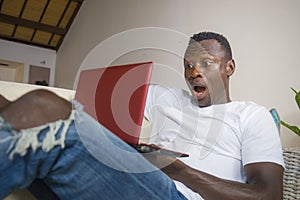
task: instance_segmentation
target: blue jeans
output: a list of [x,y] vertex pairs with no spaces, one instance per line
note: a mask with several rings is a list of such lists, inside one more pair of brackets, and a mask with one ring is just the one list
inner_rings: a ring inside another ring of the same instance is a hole
[[161,171],[151,164],[131,147],[110,132],[88,115],[82,111],[81,105],[76,102],[72,102],[75,107],[69,119],[55,122],[31,129],[23,130],[19,132],[14,131],[0,116],[0,200],[9,194],[12,190],[17,188],[22,189],[26,188],[37,178],[42,179],[60,199],[170,199],[186,199],[176,188],[172,180]]

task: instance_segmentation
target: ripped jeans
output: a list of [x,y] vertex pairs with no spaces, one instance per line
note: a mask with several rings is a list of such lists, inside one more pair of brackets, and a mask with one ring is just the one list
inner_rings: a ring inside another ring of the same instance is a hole
[[102,126],[91,117],[82,111],[82,107],[78,102],[73,101],[74,108],[69,118],[70,119],[58,121],[34,128],[22,130],[18,132],[13,130],[10,125],[0,117],[0,200],[7,195],[14,189],[22,189],[26,188],[37,178],[42,179],[55,194],[61,199],[171,199],[186,199],[176,188],[173,181],[161,171],[151,164],[131,147],[122,141]]

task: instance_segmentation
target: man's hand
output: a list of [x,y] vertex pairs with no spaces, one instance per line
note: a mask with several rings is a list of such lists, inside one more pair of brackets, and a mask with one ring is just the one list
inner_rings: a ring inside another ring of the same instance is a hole
[[180,180],[179,174],[188,167],[186,164],[176,158],[162,155],[158,153],[152,152],[153,153],[148,153],[142,154],[146,159],[159,168],[171,178],[175,180]]

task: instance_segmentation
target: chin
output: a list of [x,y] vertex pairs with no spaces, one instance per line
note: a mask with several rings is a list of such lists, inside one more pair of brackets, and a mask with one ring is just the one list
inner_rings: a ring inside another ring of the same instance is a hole
[[199,107],[203,108],[206,107],[211,106],[209,105],[200,105],[199,103]]
[[206,101],[203,99],[199,100],[198,99],[198,103],[199,107],[207,107],[212,105],[210,101]]

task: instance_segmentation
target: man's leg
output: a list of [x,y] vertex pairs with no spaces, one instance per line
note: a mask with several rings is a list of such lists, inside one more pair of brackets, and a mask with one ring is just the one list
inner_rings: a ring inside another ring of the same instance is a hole
[[[32,127],[56,121],[60,119],[67,119],[71,112],[72,107],[71,103],[59,97],[55,94],[47,90],[35,90],[25,94],[13,102],[10,101],[0,94],[0,117],[1,115],[0,125],[1,135],[0,133],[1,158],[4,158],[8,156],[9,149],[17,143],[19,147],[23,145],[23,152],[27,150],[32,151],[30,148],[38,148],[38,145],[29,144],[28,138],[21,137],[23,134],[18,134],[15,130],[18,130]],[[20,183],[21,176],[15,177],[14,173],[8,174],[3,170],[9,164],[13,165],[10,169],[17,171],[23,170],[20,167],[21,165],[9,160],[8,162],[2,162],[3,165],[0,168],[3,167],[0,171],[1,178],[12,177],[8,182],[15,181],[15,187],[11,185],[10,189],[17,188],[23,188]],[[28,173],[27,177],[23,177],[21,181],[25,181],[25,185],[35,177],[35,174]],[[37,139],[37,134],[32,134],[32,138]],[[7,142],[10,146],[4,151]],[[24,164],[28,161],[24,158]],[[1,197],[3,191],[1,191],[0,196]],[[20,147],[18,152],[20,154]],[[25,134],[23,135],[31,135],[29,134]]]
[[[51,115],[46,118],[52,120],[62,119],[67,119],[62,121],[55,121],[40,128],[36,128],[18,132],[14,131],[9,125],[2,120],[0,124],[0,182],[2,186],[0,188],[0,199],[8,194],[12,188],[26,188],[36,178],[44,179],[45,183],[62,199],[132,199],[136,198],[145,199],[185,199],[180,192],[177,191],[172,180],[159,170],[152,165],[133,149],[100,125],[88,115],[80,110],[77,105],[76,111],[72,113],[70,118],[65,118],[64,113],[69,113],[68,109],[53,111],[63,115]],[[33,118],[23,113],[29,120],[31,124],[44,124],[43,120],[34,121]],[[64,105],[68,105],[61,98],[53,97],[50,103],[60,102]],[[13,120],[13,115],[10,122],[21,128],[26,125]],[[2,109],[0,113],[6,112],[8,117],[10,112]],[[19,104],[19,109],[27,104]],[[52,109],[61,104],[58,103],[52,107]],[[46,109],[46,116],[51,111]],[[13,103],[9,109],[14,110]],[[25,109],[28,115],[32,114]],[[28,141],[23,144],[24,138]],[[76,117],[73,121],[74,114]]]
[[67,119],[70,114],[72,107],[71,103],[64,99],[59,97],[55,94],[47,90],[40,90],[31,91],[25,94],[16,100],[8,103],[3,97],[1,98],[4,105],[1,109],[0,105],[0,115],[4,120],[12,125],[15,130],[23,129],[37,126],[41,125],[61,119]]

